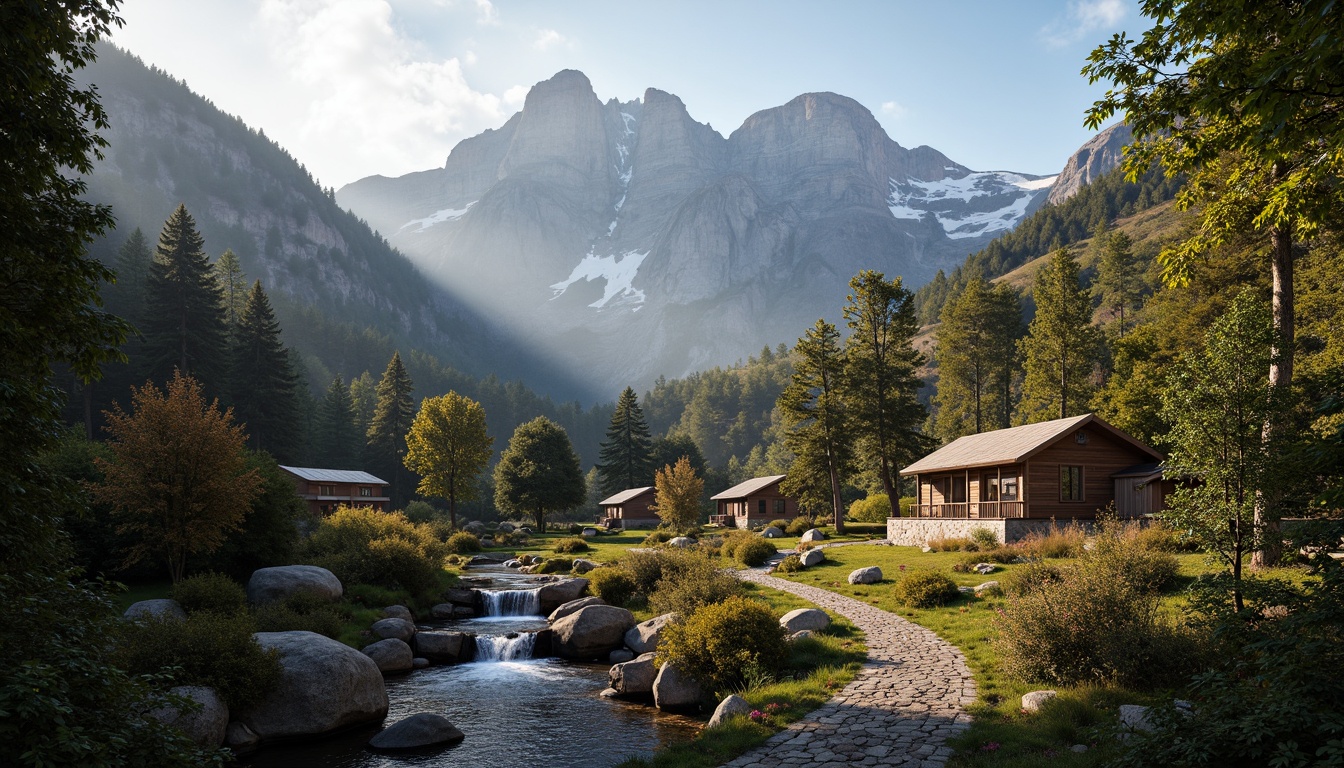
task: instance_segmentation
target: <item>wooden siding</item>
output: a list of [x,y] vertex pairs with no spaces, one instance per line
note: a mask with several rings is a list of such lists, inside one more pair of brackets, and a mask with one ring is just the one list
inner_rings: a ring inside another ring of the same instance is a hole
[[[1153,458],[1148,455],[1100,430],[1085,427],[1080,430],[1087,438],[1086,444],[1077,444],[1074,432],[1063,436],[1058,441],[1032,456],[1026,475],[1025,487],[1029,488],[1028,516],[1034,518],[1092,518],[1114,500],[1115,484],[1110,475]],[[1081,466],[1083,474],[1083,499],[1079,501],[1061,501],[1060,471],[1062,466]]]
[[631,527],[646,527],[651,523],[655,528],[661,521],[655,510],[656,495],[653,491],[635,497],[620,504],[602,506],[604,520],[602,524],[608,527],[625,527],[627,522],[637,524]]

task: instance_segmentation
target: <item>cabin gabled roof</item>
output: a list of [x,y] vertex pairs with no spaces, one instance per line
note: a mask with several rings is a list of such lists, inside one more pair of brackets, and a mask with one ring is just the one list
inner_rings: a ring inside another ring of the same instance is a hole
[[964,436],[922,458],[901,470],[903,476],[935,471],[942,471],[1021,463],[1058,440],[1086,426],[1101,430],[1159,462],[1163,457],[1157,451],[1094,415],[1089,414]]
[[367,472],[352,470],[340,470],[316,468],[293,467],[280,465],[281,469],[304,480],[313,482],[353,483],[389,485],[387,482]]
[[624,490],[599,502],[599,506],[606,506],[623,504],[646,493],[656,490],[653,486],[642,487]]
[[766,488],[784,479],[787,475],[775,475],[755,478],[745,481],[711,497],[712,500],[727,500],[743,498]]

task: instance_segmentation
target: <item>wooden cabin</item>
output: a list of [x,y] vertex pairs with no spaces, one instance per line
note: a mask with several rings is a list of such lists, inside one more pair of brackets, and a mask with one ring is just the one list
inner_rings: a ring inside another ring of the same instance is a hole
[[387,492],[387,482],[363,471],[280,466],[294,481],[297,494],[306,501],[311,514],[327,516],[341,506],[373,508],[378,511],[387,511],[390,501]]
[[746,530],[773,520],[794,518],[799,512],[797,499],[783,494],[779,487],[787,475],[777,475],[750,479],[711,497],[717,503],[717,514],[711,518],[711,522]]
[[655,528],[661,523],[661,519],[654,510],[656,495],[655,487],[650,486],[625,490],[601,501],[602,518],[598,523],[609,529],[618,528],[622,529]]
[[912,477],[918,489],[914,514],[921,518],[999,519],[1092,519],[1114,501],[1122,518],[1161,511],[1165,497],[1160,465],[1162,454],[1092,414],[1078,416],[966,436],[956,440],[901,470],[902,477]]

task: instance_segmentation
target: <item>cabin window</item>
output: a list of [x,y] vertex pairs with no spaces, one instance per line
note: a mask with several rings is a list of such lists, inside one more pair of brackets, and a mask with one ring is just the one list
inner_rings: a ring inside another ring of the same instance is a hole
[[955,476],[951,478],[951,485],[949,502],[953,503],[962,503],[966,502],[966,478],[963,476]]
[[999,491],[997,476],[986,475],[982,477],[982,501],[991,502],[998,501]]
[[1060,501],[1084,501],[1083,486],[1083,468],[1079,466],[1061,466],[1060,478],[1061,488]]
[[361,497],[373,497],[373,489],[370,487],[360,487],[359,491]]
[[782,515],[786,514],[786,503],[784,499],[774,499],[774,511],[776,515]]
[[319,488],[319,495],[328,496],[332,496],[336,495],[335,486],[333,485],[321,485]]
[[765,499],[758,499],[758,514],[762,516],[767,515],[767,507]]
[[1006,477],[1000,479],[1000,495],[1002,501],[1016,501],[1018,498],[1018,480],[1015,476],[1010,478]]

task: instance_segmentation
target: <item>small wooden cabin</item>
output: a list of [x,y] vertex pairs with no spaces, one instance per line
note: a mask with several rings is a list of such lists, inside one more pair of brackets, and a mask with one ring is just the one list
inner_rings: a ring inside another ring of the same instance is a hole
[[717,514],[711,518],[711,522],[746,530],[779,519],[790,519],[799,513],[797,500],[782,493],[780,485],[787,475],[778,475],[753,478],[730,488],[712,497],[717,504]]
[[279,466],[293,479],[298,495],[305,500],[311,514],[325,516],[341,506],[367,507],[386,512],[390,502],[387,492],[388,483],[366,472],[353,470],[340,470]]
[[601,501],[602,519],[598,523],[608,528],[634,529],[639,528],[656,528],[662,521],[654,510],[656,495],[655,487],[650,486],[625,490]]
[[1122,518],[1161,511],[1165,497],[1160,465],[1162,454],[1092,414],[1078,416],[966,436],[956,440],[901,470],[901,475],[914,478],[917,489],[915,516],[930,518],[980,518],[1091,519],[1114,501]]

